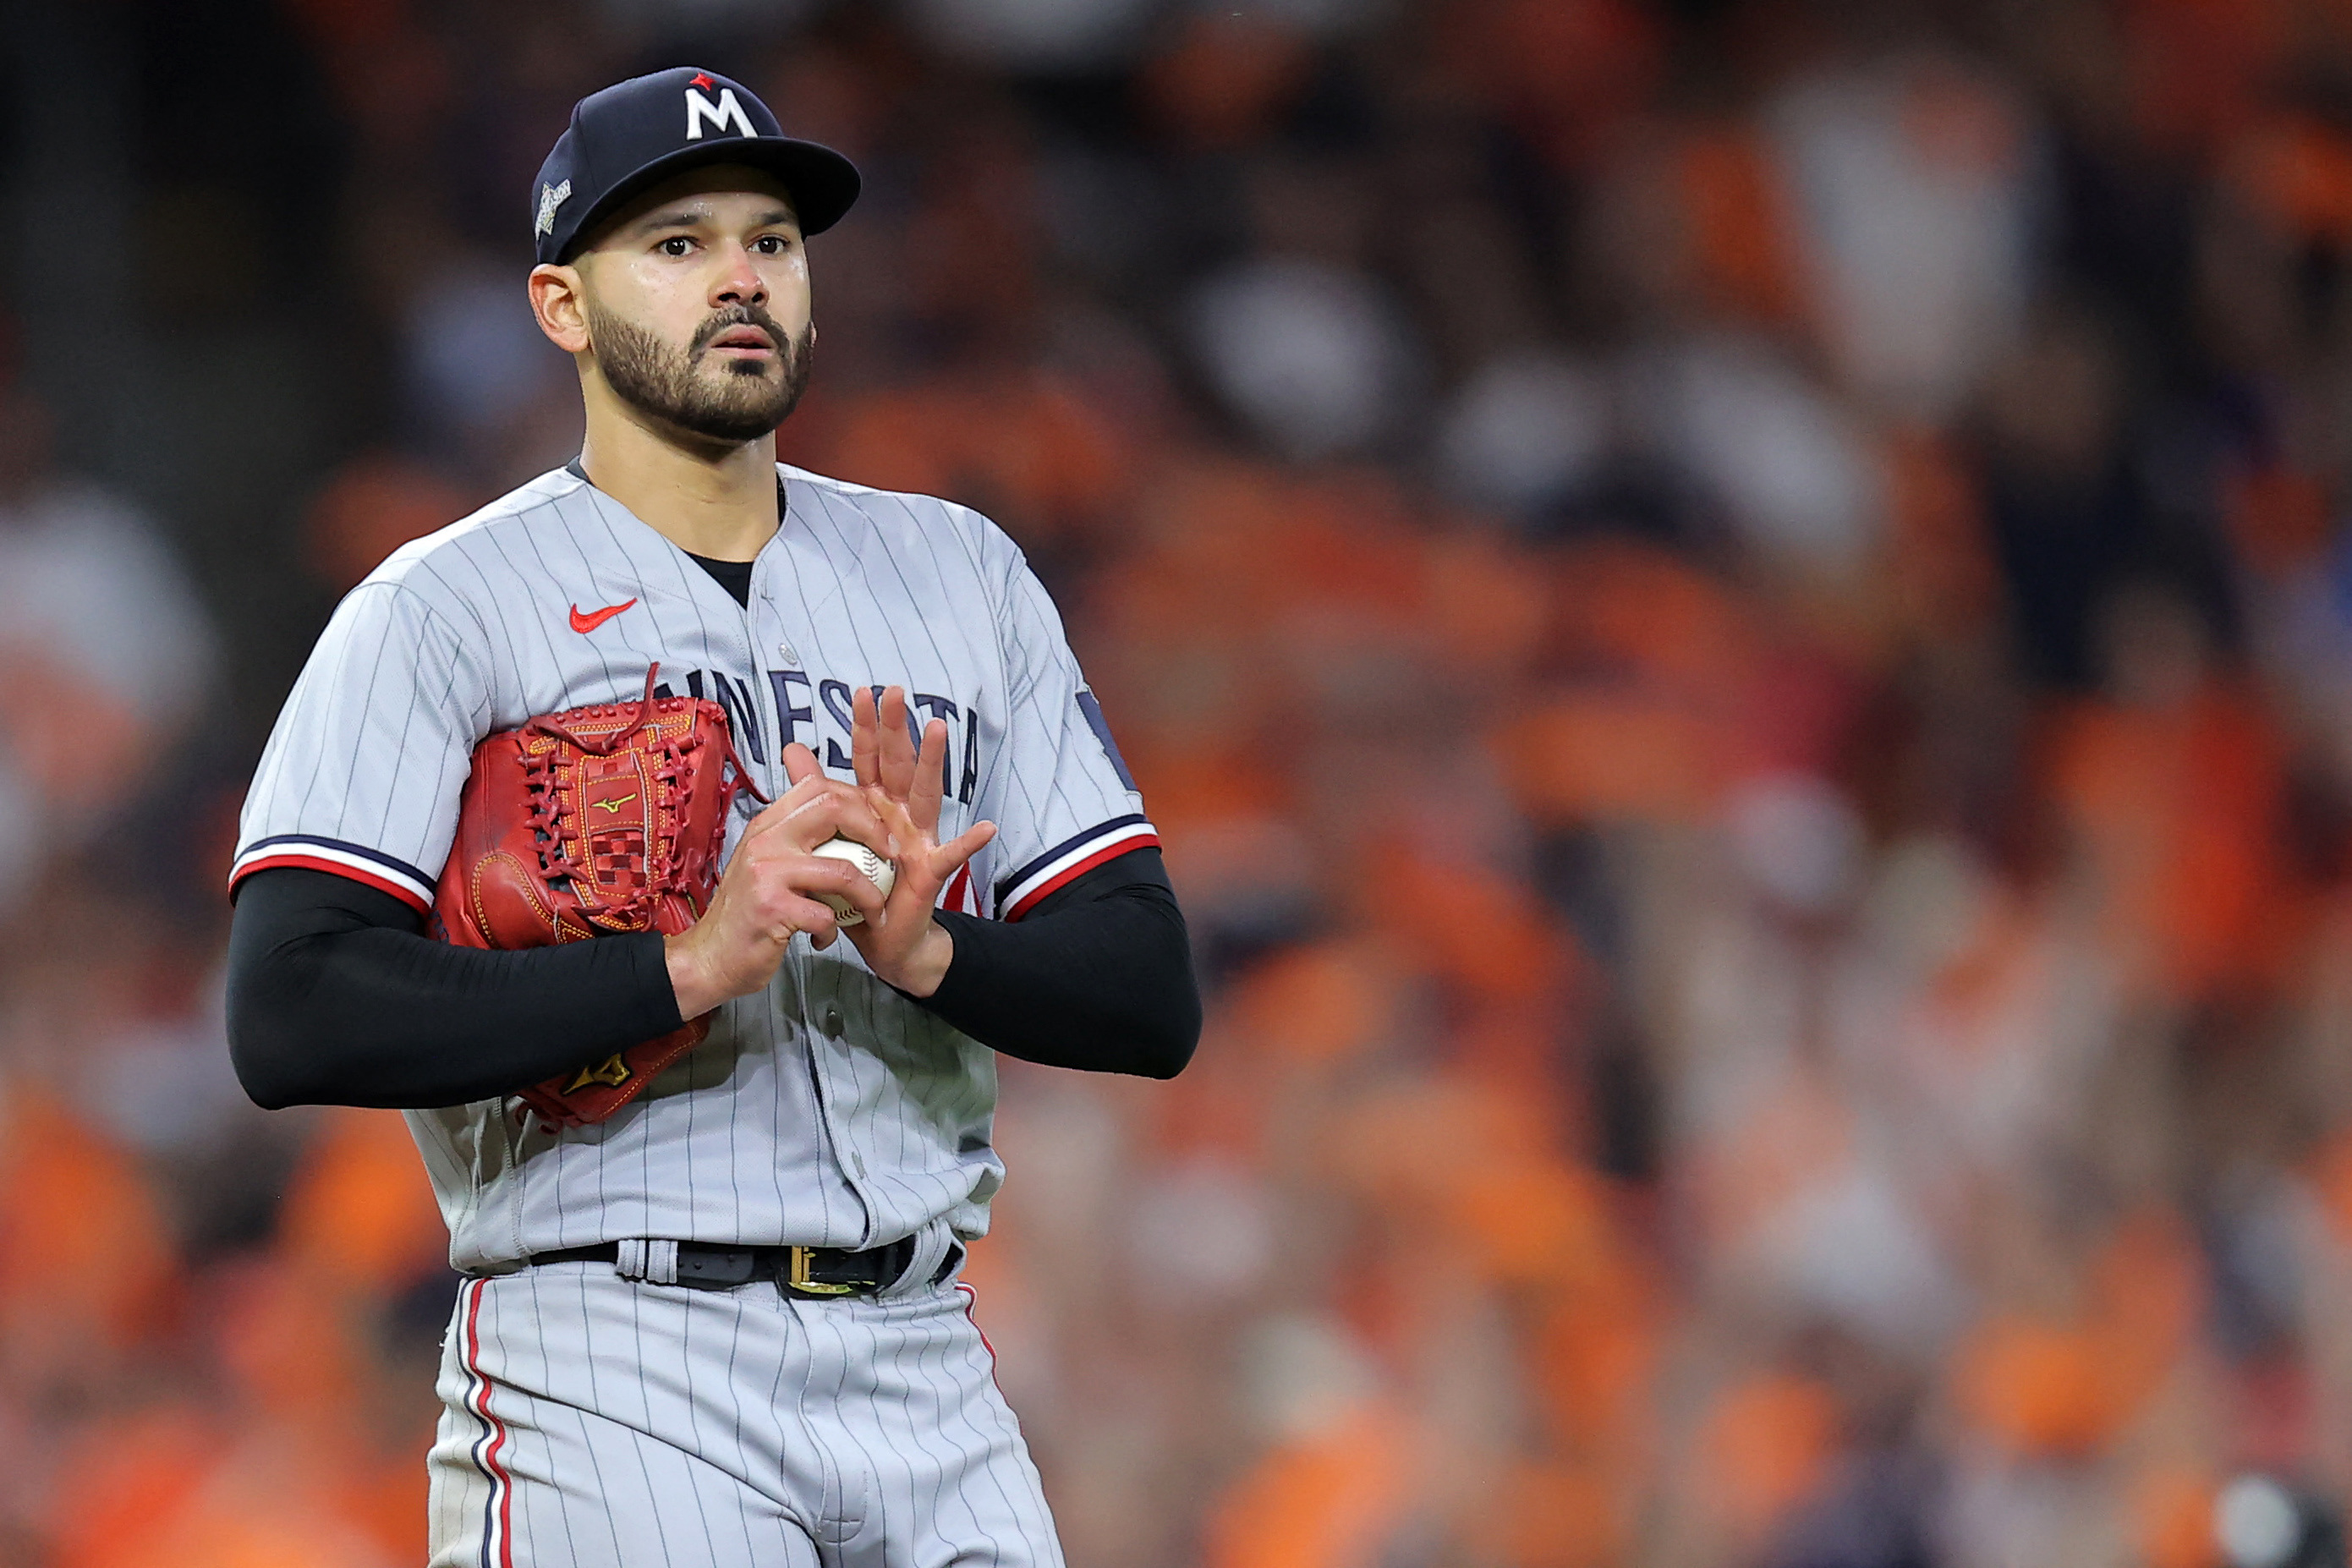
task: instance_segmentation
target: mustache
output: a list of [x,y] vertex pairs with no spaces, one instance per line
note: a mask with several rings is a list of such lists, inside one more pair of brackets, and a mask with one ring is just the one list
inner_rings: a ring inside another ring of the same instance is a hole
[[758,306],[739,305],[714,314],[698,330],[689,345],[689,355],[698,356],[719,334],[746,325],[755,327],[766,333],[773,346],[781,352],[790,348],[791,340],[769,312]]

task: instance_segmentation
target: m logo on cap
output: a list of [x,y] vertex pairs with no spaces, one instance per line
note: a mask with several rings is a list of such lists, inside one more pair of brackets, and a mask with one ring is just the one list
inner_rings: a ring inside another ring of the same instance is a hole
[[702,140],[706,123],[722,132],[732,128],[735,134],[749,138],[757,134],[730,88],[721,89],[715,103],[699,89],[690,86],[685,91],[688,140]]

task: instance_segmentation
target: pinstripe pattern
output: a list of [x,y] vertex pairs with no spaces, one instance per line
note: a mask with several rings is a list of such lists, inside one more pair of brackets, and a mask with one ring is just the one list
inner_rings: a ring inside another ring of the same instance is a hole
[[[472,747],[484,734],[550,710],[635,696],[656,660],[667,683],[720,700],[736,719],[740,753],[771,795],[782,788],[782,743],[797,739],[845,778],[850,693],[859,685],[903,684],[950,728],[946,836],[985,816],[1001,832],[958,885],[958,900],[984,913],[1018,914],[1077,864],[1154,841],[1140,804],[1077,701],[1084,682],[1053,605],[1013,543],[976,512],[930,498],[881,492],[782,467],[785,522],[755,562],[748,612],[670,542],[571,472],[547,474],[457,524],[403,547],[341,605],[282,711],[245,805],[236,875],[279,863],[337,870],[418,901],[446,859]],[[723,1007],[709,1039],[613,1121],[562,1133],[516,1124],[497,1101],[409,1114],[451,1231],[456,1267],[485,1273],[540,1251],[638,1237],[869,1247],[944,1220],[964,1238],[980,1235],[1003,1171],[989,1140],[996,1085],[992,1054],[873,978],[845,942],[821,954],[797,942],[770,990]],[[582,634],[571,618],[627,605]],[[753,807],[742,799],[730,841]]]
[[[930,1260],[982,1232],[1003,1170],[990,1142],[996,1088],[992,1054],[875,979],[845,942],[821,954],[798,940],[768,990],[722,1007],[708,1039],[611,1121],[560,1133],[492,1101],[407,1114],[452,1235],[452,1264],[477,1277],[462,1289],[439,1379],[445,1414],[430,1460],[436,1568],[513,1568],[513,1564],[1060,1564],[1044,1499],[963,1294],[931,1286],[872,1300],[800,1302],[761,1284],[714,1294],[628,1282],[603,1265],[511,1269],[532,1253],[638,1237],[866,1247],[915,1235]],[[785,522],[756,561],[748,611],[660,534],[568,471],[543,476],[466,521],[399,550],[341,605],[280,715],[247,802],[234,877],[279,864],[333,870],[424,905],[448,851],[471,750],[483,735],[551,710],[634,697],[656,660],[665,682],[725,705],[745,764],[772,795],[785,786],[781,751],[794,739],[846,778],[851,692],[899,683],[951,732],[943,837],[985,816],[1001,833],[950,892],[957,906],[1013,918],[1088,865],[1157,839],[1095,713],[1051,603],[1013,543],[977,513],[929,498],[883,493],[783,468]]]
[[[430,1461],[435,1568],[478,1568],[493,1545],[499,1492],[511,1498],[507,1546],[514,1563],[740,1568],[823,1563],[829,1568],[893,1568],[908,1563],[1058,1567],[1062,1561],[1045,1501],[963,1289],[924,1285],[874,1300],[809,1302],[786,1298],[768,1283],[717,1293],[629,1283],[603,1266],[566,1263],[465,1285],[441,1369],[445,1414]],[[492,1387],[511,1457],[502,1480],[477,1460],[484,1431],[466,1403],[477,1384]]]

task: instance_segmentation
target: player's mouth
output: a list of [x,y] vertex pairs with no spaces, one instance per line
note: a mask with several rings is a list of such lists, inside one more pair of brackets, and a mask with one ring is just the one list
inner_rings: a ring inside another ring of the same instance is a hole
[[776,351],[774,340],[763,330],[751,324],[728,328],[714,337],[707,346],[709,351],[730,359],[745,359],[772,356]]

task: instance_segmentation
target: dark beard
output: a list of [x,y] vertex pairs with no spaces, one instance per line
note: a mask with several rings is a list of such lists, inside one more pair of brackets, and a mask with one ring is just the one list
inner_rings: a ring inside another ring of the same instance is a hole
[[[809,377],[814,321],[789,341],[771,315],[756,306],[740,306],[710,317],[682,353],[643,328],[589,305],[586,310],[591,345],[606,382],[623,401],[666,424],[716,442],[738,446],[771,434],[792,414],[803,395]],[[696,363],[712,338],[742,324],[759,327],[782,347],[780,375],[771,381],[765,366],[738,361],[727,363],[717,379],[697,374]]]

